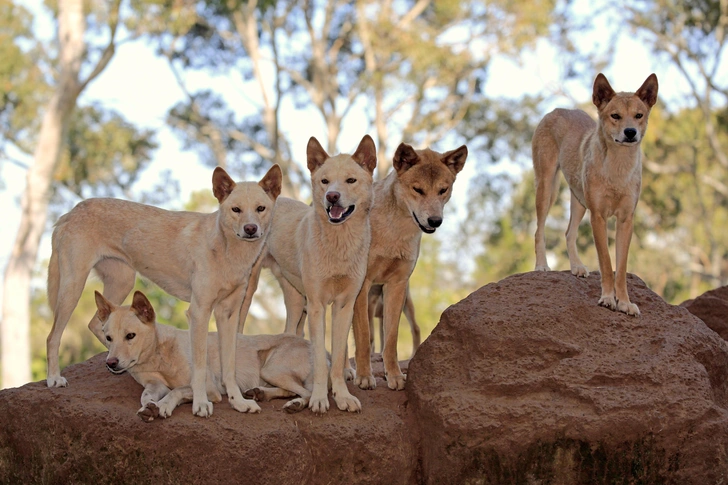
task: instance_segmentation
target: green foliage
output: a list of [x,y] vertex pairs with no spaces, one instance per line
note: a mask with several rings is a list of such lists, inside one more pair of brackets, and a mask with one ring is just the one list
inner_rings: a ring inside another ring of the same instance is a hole
[[128,122],[117,112],[104,109],[98,105],[91,105],[75,109],[67,131],[65,149],[55,175],[56,182],[80,197],[125,195],[137,180],[141,171],[150,163],[154,151],[158,146],[155,140],[155,131],[148,129],[139,129]]
[[0,162],[6,156],[7,144],[11,143],[23,152],[27,154],[32,152],[35,133],[40,125],[39,109],[49,95],[50,91],[41,68],[42,52],[31,31],[32,18],[29,12],[23,7],[10,0],[0,0]]

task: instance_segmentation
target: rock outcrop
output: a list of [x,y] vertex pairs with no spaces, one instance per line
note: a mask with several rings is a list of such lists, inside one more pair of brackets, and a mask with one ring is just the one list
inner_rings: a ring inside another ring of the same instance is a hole
[[170,418],[146,423],[136,416],[142,389],[128,374],[113,375],[105,369],[105,353],[63,370],[70,387],[49,389],[43,381],[0,392],[0,483],[93,484],[225,484],[240,483],[263,484],[358,484],[379,483],[404,484],[413,483],[416,466],[414,449],[405,420],[405,393],[388,391],[383,379],[374,391],[352,390],[365,407],[361,414],[339,412],[332,398],[330,411],[321,417],[306,411],[291,415],[281,411],[286,399],[261,404],[262,413],[249,415],[236,412],[224,401],[215,405],[213,415],[207,419],[192,416],[190,404],[180,406]]
[[688,300],[679,305],[683,307],[702,320],[710,328],[720,335],[724,340],[728,340],[728,286],[724,286],[705,293],[694,299]]
[[632,317],[597,306],[600,290],[599,274],[581,280],[565,272],[519,274],[478,290],[443,313],[441,321],[410,363],[407,390],[410,412],[417,416],[424,483],[719,483],[726,480],[728,469],[725,452],[728,446],[728,347],[718,336],[684,309],[667,304],[633,275],[628,280],[631,299],[641,307],[641,317]]
[[284,401],[263,404],[260,415],[240,415],[223,402],[216,405],[211,419],[192,417],[189,404],[181,406],[170,419],[144,423],[136,416],[141,388],[128,376],[111,376],[103,366],[103,354],[64,370],[70,387],[49,390],[42,381],[0,393],[0,483],[261,483],[501,484],[650,483],[708,484],[728,481],[728,344],[686,309],[665,303],[636,277],[629,276],[630,295],[643,314],[636,318],[596,306],[600,291],[598,274],[582,279],[561,272],[519,274],[483,287],[443,313],[440,323],[410,362],[406,392],[389,391],[380,374],[376,391],[351,390],[364,404],[361,415],[332,410],[320,417],[306,411],[292,416],[280,411]]

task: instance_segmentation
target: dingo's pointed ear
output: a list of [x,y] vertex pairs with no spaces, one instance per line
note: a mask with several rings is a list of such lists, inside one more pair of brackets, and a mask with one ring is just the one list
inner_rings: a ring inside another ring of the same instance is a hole
[[217,200],[221,203],[227,198],[236,186],[235,182],[231,178],[224,169],[220,167],[216,167],[213,173],[212,181],[213,187],[213,193]]
[[97,291],[94,291],[97,310],[97,315],[100,321],[104,322],[108,319],[111,312],[113,311],[114,307],[106,298]]
[[657,77],[653,72],[645,81],[641,87],[637,90],[635,94],[646,104],[650,107],[650,108],[654,106],[657,100],[658,86],[658,82]]
[[377,157],[375,144],[372,138],[367,134],[362,139],[355,152],[352,157],[356,162],[370,173],[373,173],[376,167]]
[[134,294],[131,308],[140,320],[144,323],[153,324],[155,321],[155,312],[151,304],[147,298],[142,292],[137,290]]
[[413,147],[404,143],[400,143],[393,157],[393,166],[398,173],[404,172],[418,163],[419,157]]
[[326,160],[330,158],[328,154],[323,148],[315,137],[310,137],[307,147],[307,165],[310,172],[312,173],[320,167]]
[[596,78],[593,87],[593,103],[599,110],[614,97],[616,93],[612,88],[607,79],[602,73],[599,73]]
[[278,164],[274,164],[260,181],[259,186],[275,201],[281,192],[282,180],[282,172],[280,167]]
[[454,150],[449,151],[444,154],[441,160],[452,172],[456,175],[461,171],[466,161],[468,154],[468,150],[466,145],[462,145],[462,146]]

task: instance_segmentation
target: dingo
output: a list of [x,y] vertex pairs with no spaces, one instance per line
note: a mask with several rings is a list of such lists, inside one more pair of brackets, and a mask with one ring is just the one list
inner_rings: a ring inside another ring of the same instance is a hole
[[[189,332],[155,322],[155,311],[143,292],[136,291],[131,306],[116,306],[95,291],[95,297],[105,343],[109,350],[106,362],[108,369],[116,375],[127,371],[144,389],[141,398],[141,409],[136,413],[146,422],[158,417],[168,418],[178,405],[192,400]],[[310,344],[303,338],[288,334],[248,336],[237,334],[235,376],[239,389],[246,390],[245,395],[260,400],[268,400],[278,397],[301,396],[283,405],[286,412],[296,412],[304,409],[308,403],[312,385]],[[209,333],[207,337],[208,359],[206,369],[207,396],[213,402],[219,402],[226,391],[221,381],[221,366],[217,333]],[[250,412],[259,412],[260,408],[255,403]]]
[[267,243],[268,255],[255,266],[241,316],[243,322],[262,266],[270,268],[282,287],[287,313],[286,332],[295,333],[307,313],[310,337],[314,351],[314,384],[309,406],[314,413],[325,413],[329,407],[327,392],[328,372],[324,337],[326,308],[332,302],[332,350],[330,378],[333,397],[339,410],[361,411],[360,401],[348,391],[344,376],[347,339],[351,325],[354,305],[364,277],[371,238],[369,215],[372,202],[372,174],[376,166],[376,148],[370,136],[365,135],[353,155],[342,154],[330,157],[314,137],[310,138],[307,148],[307,164],[311,173],[313,204],[309,206],[301,202],[282,197],[278,199],[269,237]]
[[[593,87],[593,102],[598,110],[598,122],[593,121],[584,111],[557,109],[546,115],[537,127],[532,140],[532,146],[536,185],[537,230],[535,234],[536,262],[535,271],[549,271],[546,259],[544,227],[546,217],[558,194],[559,181],[558,170],[562,169],[571,191],[570,220],[566,234],[567,247],[572,275],[585,277],[589,272],[579,258],[576,249],[577,229],[587,209],[591,212],[591,222],[601,275],[602,292],[599,305],[635,316],[640,314],[638,307],[629,300],[626,283],[627,257],[633,229],[633,218],[641,188],[642,155],[640,145],[647,127],[649,114],[657,99],[658,83],[656,75],[652,73],[635,93],[615,93],[604,75],[600,73],[596,78]],[[609,254],[606,220],[616,215],[616,284]]]
[[442,154],[429,149],[415,150],[403,142],[397,149],[393,159],[394,170],[382,180],[374,184],[374,204],[371,210],[372,241],[369,251],[366,276],[356,301],[353,324],[356,344],[356,384],[363,389],[373,389],[376,384],[371,368],[368,311],[368,297],[372,284],[383,284],[384,344],[382,354],[389,389],[403,390],[405,385],[405,378],[399,366],[397,354],[397,344],[399,320],[406,300],[408,282],[418,257],[422,232],[431,234],[442,224],[444,207],[451,196],[453,183],[465,164],[468,153],[466,145]]
[[[235,183],[221,167],[216,168],[212,177],[213,191],[220,204],[219,210],[210,214],[168,211],[132,202],[114,199],[92,199],[84,201],[58,220],[52,236],[52,249],[48,278],[48,300],[54,314],[53,326],[47,340],[48,387],[68,385],[59,370],[58,353],[62,333],[80,297],[90,271],[95,269],[104,285],[103,295],[115,305],[121,304],[133,287],[137,271],[154,282],[171,295],[191,303],[187,312],[191,337],[193,413],[204,418],[212,414],[212,405],[206,395],[206,366],[208,322],[213,309],[220,335],[220,351],[222,359],[222,380],[232,407],[241,412],[256,411],[255,401],[244,399],[235,381],[235,332],[252,267],[261,254],[271,221],[275,201],[281,191],[282,173],[275,164],[259,183],[247,182]],[[99,319],[96,314],[88,326],[101,342],[105,342]]]

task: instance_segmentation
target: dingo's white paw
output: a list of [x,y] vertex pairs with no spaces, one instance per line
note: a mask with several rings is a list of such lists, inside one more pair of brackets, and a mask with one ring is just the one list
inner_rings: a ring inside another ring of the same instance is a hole
[[571,266],[571,273],[576,276],[579,277],[586,277],[590,274],[589,273],[588,269],[582,264],[576,264]]
[[550,267],[547,265],[538,265],[538,263],[535,267],[534,271],[550,271]]
[[213,404],[206,400],[198,402],[193,400],[193,404],[192,408],[193,410],[193,414],[200,417],[210,417],[213,413]]
[[358,387],[362,389],[376,389],[376,381],[373,375],[363,376],[365,375],[356,376],[355,383]]
[[356,397],[352,395],[348,392],[338,394],[334,393],[334,399],[339,410],[343,411],[356,412],[361,412],[361,403]]
[[639,316],[640,314],[639,308],[636,304],[626,301],[619,300],[617,304],[617,310],[623,313],[633,316]]
[[356,378],[356,372],[353,368],[349,367],[345,367],[347,368],[344,368],[344,377],[345,381],[354,381]]
[[284,411],[290,414],[297,413],[301,411],[305,408],[307,404],[307,400],[303,398],[299,397],[288,402],[282,407]]
[[229,397],[228,399],[230,404],[233,408],[239,412],[244,413],[260,413],[261,409],[257,403],[253,400],[247,399],[233,399]]
[[148,402],[145,406],[141,408],[137,411],[137,415],[145,422],[151,422],[160,415],[160,410],[158,406],[153,402]]
[[406,376],[402,374],[397,374],[395,375],[388,375],[386,376],[388,387],[393,390],[404,390],[405,386]]
[[175,403],[174,403],[169,400],[163,399],[157,403],[158,411],[158,415],[163,418],[167,418],[171,416],[173,412],[176,407]]
[[49,388],[56,387],[67,387],[68,384],[66,379],[59,375],[57,376],[48,376],[47,379],[47,385]]
[[318,414],[322,414],[326,412],[329,408],[329,403],[328,396],[324,395],[323,397],[320,396],[316,397],[312,396],[309,402],[309,407],[314,413]]
[[601,306],[603,306],[612,310],[616,310],[617,308],[616,300],[614,296],[612,295],[602,295],[598,303]]

